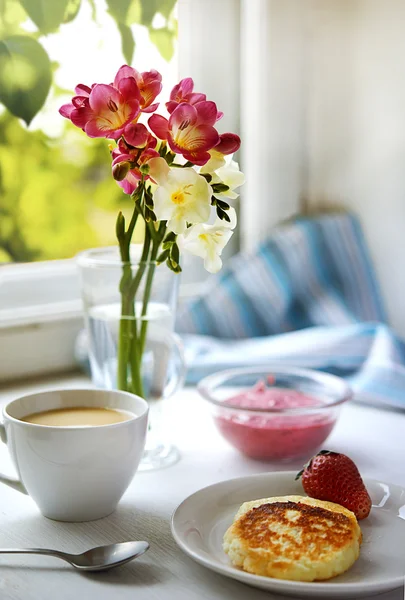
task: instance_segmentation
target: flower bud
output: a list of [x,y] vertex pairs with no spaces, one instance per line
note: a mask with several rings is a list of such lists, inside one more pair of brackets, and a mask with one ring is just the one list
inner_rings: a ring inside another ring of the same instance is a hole
[[227,191],[230,189],[229,186],[226,185],[222,183],[215,183],[211,185],[214,192],[215,193],[222,193]]
[[122,239],[124,237],[125,233],[125,220],[124,216],[121,211],[118,214],[116,224],[116,235],[118,240]]
[[169,250],[165,250],[158,256],[156,261],[158,265],[164,262],[168,259],[169,255]]
[[217,206],[217,217],[218,215],[219,219],[224,220],[229,223],[230,223],[230,218],[229,216],[221,207]]
[[179,265],[180,259],[179,249],[176,243],[174,243],[171,248],[170,252],[170,256],[172,264],[175,268]]
[[177,237],[177,236],[174,232],[170,231],[169,231],[165,237],[164,240],[165,243],[169,243],[171,244],[175,242]]
[[118,163],[113,166],[112,169],[113,178],[117,181],[121,181],[125,178],[129,171],[131,167],[131,163],[127,161],[123,161],[123,162]]

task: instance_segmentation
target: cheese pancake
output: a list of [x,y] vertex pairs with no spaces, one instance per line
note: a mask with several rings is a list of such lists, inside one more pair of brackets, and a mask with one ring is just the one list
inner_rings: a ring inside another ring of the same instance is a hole
[[351,567],[358,557],[362,538],[361,530],[354,513],[337,504],[301,496],[282,496],[247,502],[242,505],[224,536],[224,550],[229,556],[233,565],[253,574],[283,579],[302,581],[326,580],[342,573]]

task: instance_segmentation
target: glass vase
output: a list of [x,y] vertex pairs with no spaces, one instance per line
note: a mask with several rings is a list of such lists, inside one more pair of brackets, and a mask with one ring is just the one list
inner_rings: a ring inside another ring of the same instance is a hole
[[[185,364],[180,340],[174,332],[179,276],[168,269],[165,264],[159,265],[152,262],[140,263],[141,247],[134,245],[131,249],[131,263],[125,263],[121,261],[118,247],[91,249],[78,255],[86,327],[89,358],[92,380],[96,387],[107,389],[123,389],[141,396],[147,400],[150,407],[149,428],[144,455],[139,468],[145,470],[159,468],[172,464],[180,458],[177,449],[165,439],[161,402],[174,394],[183,385],[185,374]],[[128,294],[128,282],[137,284],[135,293]]]

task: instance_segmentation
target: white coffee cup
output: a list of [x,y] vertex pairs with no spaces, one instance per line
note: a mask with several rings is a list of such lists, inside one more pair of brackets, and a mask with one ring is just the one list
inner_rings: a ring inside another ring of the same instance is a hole
[[[0,427],[0,437],[7,445],[19,478],[15,481],[1,474],[0,481],[30,495],[44,516],[55,520],[77,522],[99,519],[113,512],[130,483],[136,471],[144,449],[147,427],[148,405],[142,398],[123,391],[92,389],[60,389],[27,395],[11,401],[2,409],[3,423]],[[19,420],[31,414],[56,409],[73,407],[99,407],[123,410],[133,415],[129,420],[112,424],[96,426],[52,426],[35,424]]]

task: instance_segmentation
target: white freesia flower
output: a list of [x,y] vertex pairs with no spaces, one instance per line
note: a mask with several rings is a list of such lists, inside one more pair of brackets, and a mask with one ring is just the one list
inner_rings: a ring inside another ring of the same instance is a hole
[[200,173],[211,173],[222,167],[226,165],[226,160],[224,154],[217,151],[213,148],[214,149],[209,150],[210,158],[207,163],[200,168]]
[[234,190],[242,185],[245,181],[245,176],[239,169],[239,164],[235,161],[231,160],[230,163],[223,166],[216,170],[212,179],[211,184],[218,183],[222,183],[228,186],[229,190],[219,193],[214,193],[215,197],[222,199],[235,199],[239,196]]
[[149,160],[148,162],[149,170],[149,174],[158,185],[162,185],[166,181],[170,171],[170,169],[165,159],[161,157],[157,157]]
[[158,220],[168,220],[167,228],[177,234],[185,232],[188,223],[196,224],[206,222],[209,218],[211,210],[211,200],[212,190],[205,178],[200,175],[192,168],[170,168],[162,157],[149,160],[150,169],[149,173],[158,185],[154,193],[154,211]]
[[184,235],[178,237],[178,242],[182,249],[191,253],[204,259],[204,266],[207,271],[211,273],[216,273],[221,269],[222,265],[221,255],[223,250],[233,234],[232,228],[236,227],[236,211],[231,207],[228,212],[230,219],[230,223],[223,220],[217,219],[213,225],[202,224],[198,224],[188,228]]

